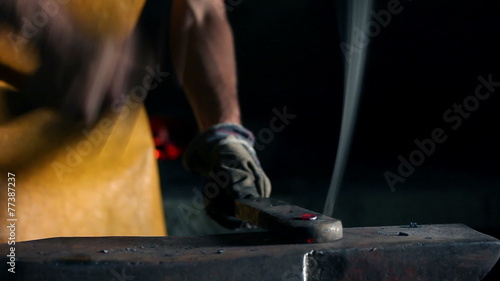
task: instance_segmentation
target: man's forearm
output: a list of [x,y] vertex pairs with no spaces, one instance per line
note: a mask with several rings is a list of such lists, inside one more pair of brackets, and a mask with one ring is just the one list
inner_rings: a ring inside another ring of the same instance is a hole
[[194,0],[174,0],[173,5],[170,31],[172,55],[175,70],[195,113],[200,130],[203,131],[218,123],[230,122],[240,124],[240,113],[237,95],[235,58],[232,33],[226,17],[222,0],[210,0],[206,1]]

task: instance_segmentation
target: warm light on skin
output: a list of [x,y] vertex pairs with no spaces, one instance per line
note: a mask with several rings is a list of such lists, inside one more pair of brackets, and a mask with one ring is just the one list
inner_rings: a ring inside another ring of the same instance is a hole
[[[201,132],[219,123],[232,123],[241,124],[236,85],[236,68],[232,32],[224,12],[219,10],[224,7],[222,0],[205,1],[193,0],[174,0],[172,6],[172,13],[170,35],[173,64],[195,114]],[[217,5],[218,1],[223,5]]]

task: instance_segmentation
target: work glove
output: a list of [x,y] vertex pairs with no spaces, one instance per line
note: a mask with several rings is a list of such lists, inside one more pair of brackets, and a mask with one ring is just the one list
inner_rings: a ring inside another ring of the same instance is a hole
[[255,139],[252,133],[240,125],[229,123],[222,123],[212,127],[197,137],[188,147],[183,158],[183,164],[189,170],[200,174],[207,178],[202,192],[205,199],[205,209],[208,215],[222,226],[233,229],[246,226],[242,221],[235,218],[235,209],[234,200],[244,198],[270,197],[271,185],[260,164],[253,147]]

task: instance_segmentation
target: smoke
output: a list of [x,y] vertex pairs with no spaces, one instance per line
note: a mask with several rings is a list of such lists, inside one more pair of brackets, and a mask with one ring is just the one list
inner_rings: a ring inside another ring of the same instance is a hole
[[336,200],[342,181],[344,175],[354,130],[361,92],[366,59],[367,49],[369,38],[367,37],[361,38],[362,42],[360,42],[359,34],[366,30],[372,7],[372,0],[340,0],[336,2],[339,15],[339,25],[342,42],[340,46],[344,52],[345,62],[345,81],[343,111],[342,118],[340,135],[331,183],[329,189],[323,213],[328,216],[332,216]]

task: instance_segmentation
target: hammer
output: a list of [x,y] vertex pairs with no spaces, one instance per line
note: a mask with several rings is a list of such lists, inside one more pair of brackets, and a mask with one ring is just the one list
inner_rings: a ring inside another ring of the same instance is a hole
[[239,199],[235,200],[235,204],[236,216],[240,219],[262,228],[282,234],[286,234],[286,238],[298,243],[312,243],[331,242],[342,238],[343,234],[343,230],[341,221],[285,202],[270,198],[253,198],[251,199]]

